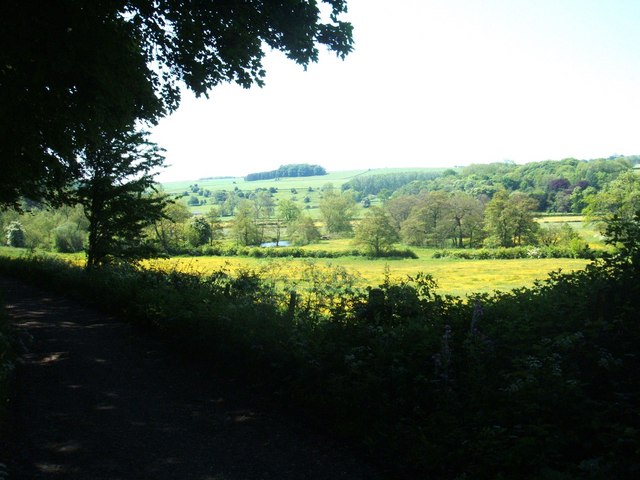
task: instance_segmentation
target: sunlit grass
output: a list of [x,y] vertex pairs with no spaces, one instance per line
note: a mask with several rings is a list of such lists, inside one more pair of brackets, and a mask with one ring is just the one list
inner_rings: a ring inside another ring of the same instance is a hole
[[[318,265],[330,265],[343,267],[348,271],[359,277],[358,283],[362,286],[376,286],[383,283],[387,269],[393,279],[402,279],[423,272],[433,275],[439,286],[439,292],[445,294],[464,295],[476,292],[491,292],[495,290],[508,290],[525,286],[531,286],[535,281],[546,278],[549,272],[560,269],[566,272],[583,269],[589,261],[580,259],[535,259],[489,260],[434,259],[372,260],[356,257],[341,257],[334,259],[322,259],[312,260]],[[181,257],[169,259],[148,261],[145,265],[163,269],[205,274],[224,269],[234,272],[241,268],[258,269],[283,281],[294,283],[299,279],[304,265],[311,261],[307,259],[262,259],[242,257]]]
[[[476,292],[491,292],[495,290],[505,290],[533,285],[534,281],[546,278],[549,272],[560,269],[566,272],[582,269],[589,263],[585,259],[523,259],[501,260],[469,260],[449,258],[435,259],[431,257],[432,249],[414,249],[421,258],[396,260],[386,259],[373,260],[362,257],[341,257],[333,259],[276,259],[245,257],[175,257],[167,259],[146,260],[142,266],[202,274],[207,274],[224,269],[232,273],[236,272],[240,269],[254,269],[262,271],[267,277],[275,277],[281,284],[294,283],[299,280],[303,269],[307,263],[314,262],[320,266],[338,266],[344,268],[358,278],[358,284],[362,286],[376,286],[383,283],[387,269],[393,279],[405,279],[420,272],[430,273],[437,280],[440,294],[464,295]],[[311,248],[336,251],[354,248],[351,239],[338,239],[322,242]],[[8,247],[0,247],[0,255],[17,257],[28,254],[28,250]],[[74,264],[83,265],[85,260],[84,253],[76,254],[55,254]]]

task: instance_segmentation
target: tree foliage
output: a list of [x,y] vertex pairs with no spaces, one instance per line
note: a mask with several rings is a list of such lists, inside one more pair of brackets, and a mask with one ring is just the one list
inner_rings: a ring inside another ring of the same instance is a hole
[[56,251],[63,253],[70,253],[81,252],[85,245],[85,239],[86,235],[79,225],[74,223],[69,222],[58,226],[52,230],[53,240],[53,246]]
[[338,234],[350,233],[352,229],[351,221],[355,212],[356,205],[355,201],[349,192],[337,193],[333,188],[329,189],[324,190],[324,196],[319,205],[320,211],[325,224],[325,228],[328,233],[340,233]]
[[232,227],[232,235],[238,245],[246,246],[253,245],[259,245],[262,241],[262,236],[256,215],[256,211],[252,202],[248,200],[242,200],[238,205],[235,218]]
[[198,216],[199,217],[194,217],[187,227],[187,238],[190,244],[194,247],[198,247],[206,244],[210,242],[212,237],[212,231],[211,226],[205,218]]
[[640,210],[640,175],[633,171],[629,171],[623,173],[614,180],[609,183],[599,192],[593,194],[586,199],[587,206],[585,212],[590,220],[602,219],[609,220],[615,215],[624,219],[630,220],[635,216],[636,212]]
[[169,254],[180,251],[185,241],[183,225],[187,222],[191,215],[187,207],[184,203],[177,201],[166,203],[163,209],[162,216],[158,217],[149,228],[149,235],[152,237],[157,249],[166,254]]
[[[0,180],[0,205],[16,205],[21,196],[61,201],[67,184],[82,176],[82,152],[103,136],[113,136],[136,121],[153,122],[179,106],[180,86],[184,85],[200,97],[222,82],[234,82],[244,87],[263,84],[265,75],[263,64],[266,47],[284,52],[288,58],[305,67],[318,59],[318,48],[322,44],[342,58],[352,50],[352,26],[339,18],[347,9],[346,0],[324,0],[320,2],[300,0],[234,0],[222,2],[201,2],[126,0],[104,2],[89,0],[62,0],[54,2],[26,1],[3,1],[0,11],[0,152],[4,172]],[[321,3],[328,7],[329,15],[321,14]]]
[[306,245],[318,242],[321,238],[320,232],[312,218],[306,215],[301,215],[288,227],[288,231],[291,242],[295,245]]
[[252,181],[274,179],[278,178],[295,177],[318,176],[327,174],[325,168],[318,165],[304,164],[288,164],[279,167],[277,170],[261,172],[251,173],[245,176],[245,181]]
[[205,216],[208,223],[210,229],[209,244],[213,244],[213,242],[220,240],[223,236],[223,226],[220,217],[220,210],[212,206]]
[[537,203],[533,198],[518,192],[511,194],[503,190],[498,192],[486,206],[485,227],[491,242],[497,246],[508,247],[525,243],[537,233],[538,225],[535,221],[533,214],[537,207]]
[[12,221],[6,229],[6,239],[7,245],[14,247],[22,247],[26,246],[26,239],[23,227],[21,223],[17,221]]
[[452,222],[448,218],[449,200],[448,196],[445,192],[439,191],[433,191],[422,195],[414,208],[412,208],[408,217],[401,225],[401,229],[402,235],[406,242],[412,245],[423,245],[441,247],[448,235],[452,227]]
[[88,232],[87,267],[89,268],[119,260],[135,261],[153,253],[151,243],[147,241],[146,228],[161,219],[167,199],[161,195],[152,195],[155,185],[154,178],[157,168],[162,165],[164,159],[159,148],[146,140],[146,135],[141,132],[129,131],[114,139],[104,135],[101,141],[86,148],[83,153],[83,172],[73,196],[83,206],[89,222]]
[[423,181],[432,180],[440,176],[443,173],[438,171],[428,172],[402,172],[385,174],[367,175],[358,176],[343,185],[343,190],[352,190],[360,193],[364,196],[369,195],[377,195],[383,190],[394,191],[414,181]]
[[375,206],[370,208],[355,229],[355,242],[366,247],[369,254],[374,257],[380,257],[386,252],[392,249],[394,244],[399,241],[400,237],[393,225],[389,216],[382,208]]

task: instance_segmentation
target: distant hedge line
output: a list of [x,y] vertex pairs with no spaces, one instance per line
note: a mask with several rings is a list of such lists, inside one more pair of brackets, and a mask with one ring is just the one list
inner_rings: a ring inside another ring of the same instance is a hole
[[530,246],[526,247],[495,248],[471,249],[440,250],[433,253],[433,258],[452,258],[476,260],[493,259],[511,259],[534,258],[579,258],[592,260],[598,258],[602,258],[604,252],[592,250],[586,246],[583,248],[578,249],[567,247],[535,247]]
[[[358,249],[352,249],[335,251],[323,250],[310,250],[297,247],[256,247],[217,245],[205,246],[200,249],[187,252],[189,255],[220,256],[243,256],[259,258],[335,258],[352,256],[361,257],[370,257],[371,255],[367,251]],[[409,249],[391,249],[382,253],[379,257],[390,258],[418,258],[415,252]]]

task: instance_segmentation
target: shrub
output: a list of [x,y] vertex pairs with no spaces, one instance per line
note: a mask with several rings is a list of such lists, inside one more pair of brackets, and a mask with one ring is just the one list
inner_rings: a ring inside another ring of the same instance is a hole
[[56,227],[53,231],[53,246],[56,251],[63,253],[73,253],[83,251],[85,236],[82,231],[79,230],[77,225],[72,223],[66,223]]
[[21,248],[26,246],[26,239],[22,224],[17,221],[13,221],[7,226],[6,231],[6,240],[8,245],[13,247],[17,247]]

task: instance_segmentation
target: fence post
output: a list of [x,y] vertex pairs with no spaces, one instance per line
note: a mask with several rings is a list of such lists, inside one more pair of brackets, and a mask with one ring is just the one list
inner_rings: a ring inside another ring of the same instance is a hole
[[287,314],[290,319],[294,319],[295,310],[297,302],[297,294],[295,290],[291,290],[290,292],[290,296],[288,306]]
[[366,310],[368,319],[377,323],[380,323],[382,316],[383,318],[385,307],[385,293],[379,288],[371,288],[369,292]]

